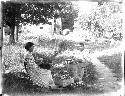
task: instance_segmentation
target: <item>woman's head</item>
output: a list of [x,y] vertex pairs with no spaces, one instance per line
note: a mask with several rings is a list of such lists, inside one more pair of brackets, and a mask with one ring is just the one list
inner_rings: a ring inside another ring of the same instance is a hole
[[25,45],[25,49],[30,52],[32,52],[34,47],[34,43],[30,42],[27,42]]

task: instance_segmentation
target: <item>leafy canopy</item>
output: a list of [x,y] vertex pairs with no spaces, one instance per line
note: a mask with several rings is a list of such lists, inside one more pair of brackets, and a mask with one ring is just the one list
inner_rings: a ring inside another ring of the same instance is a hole
[[[53,18],[53,17],[57,18],[59,17],[63,18],[63,22],[64,21],[68,20],[65,18],[72,19],[73,19],[77,17],[77,10],[74,9],[72,3],[70,2],[63,2],[65,1],[61,2],[24,2],[26,3],[22,2],[22,3],[17,2],[13,2],[7,1],[9,2],[4,2],[3,5],[3,11],[4,23],[10,26],[15,24],[18,23],[22,23],[26,24],[29,23],[31,24],[48,23],[48,20]],[[70,21],[72,21],[71,19]]]

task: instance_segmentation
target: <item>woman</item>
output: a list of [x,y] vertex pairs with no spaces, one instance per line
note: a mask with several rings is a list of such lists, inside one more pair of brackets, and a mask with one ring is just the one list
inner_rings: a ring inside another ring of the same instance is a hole
[[33,82],[33,83],[38,85],[39,86],[43,87],[50,88],[54,89],[57,88],[57,87],[54,82],[52,78],[52,75],[50,70],[40,68],[35,62],[35,60],[33,56],[33,54],[34,44],[32,42],[28,42],[27,44],[26,42],[25,48],[28,52],[25,58],[26,66],[27,67],[26,70],[28,74],[30,77],[30,78]]

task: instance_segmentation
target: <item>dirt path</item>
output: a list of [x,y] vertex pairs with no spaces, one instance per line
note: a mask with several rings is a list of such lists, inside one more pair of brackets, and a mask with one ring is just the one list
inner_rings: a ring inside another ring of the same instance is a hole
[[91,56],[91,61],[93,65],[95,65],[96,70],[99,74],[100,76],[97,86],[100,87],[100,90],[111,91],[112,89],[115,90],[113,89],[118,89],[117,86],[118,88],[117,84],[117,80],[116,82],[117,78],[113,76],[115,75],[113,74],[111,69],[109,69],[106,65],[101,62],[96,58],[94,57],[96,56]]
[[117,53],[120,53],[121,52],[120,48],[121,50],[121,46],[118,46],[120,47],[105,50],[101,51],[96,51],[92,53],[86,55],[85,58],[92,62],[93,65],[95,65],[96,70],[100,75],[99,81],[98,82],[96,86],[101,88],[99,89],[101,90],[110,91],[114,91],[118,89],[119,89],[120,86],[118,85],[117,78],[116,78],[114,73],[113,73],[112,69],[110,69],[107,65],[106,67],[105,62],[99,62],[101,61],[97,58],[104,55],[106,56],[110,56]]

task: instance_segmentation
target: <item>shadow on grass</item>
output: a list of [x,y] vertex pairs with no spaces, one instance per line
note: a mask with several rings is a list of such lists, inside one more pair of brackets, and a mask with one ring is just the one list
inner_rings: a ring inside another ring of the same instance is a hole
[[112,70],[113,73],[115,73],[115,77],[117,78],[117,81],[121,81],[123,76],[122,71],[122,60],[121,62],[122,58],[122,54],[120,53],[118,54],[114,54],[111,56],[106,56],[98,57],[98,58],[102,63],[103,61],[105,65]]
[[[22,78],[18,77],[13,74],[15,73],[9,73],[7,74],[3,74],[3,91],[2,89],[3,93],[30,93],[39,92],[43,92],[44,94],[45,90],[44,88],[42,89],[40,89],[42,88],[36,85],[33,85],[32,81],[28,79],[26,78],[28,77]],[[22,73],[23,75],[25,74],[23,73]]]
[[86,86],[79,88],[73,88],[75,89],[71,88],[66,88],[61,90],[57,89],[59,90],[52,90],[54,91],[50,90],[46,89],[47,88],[42,88],[36,85],[33,85],[32,81],[31,81],[28,79],[24,78],[20,78],[16,76],[12,73],[7,73],[9,74],[3,74],[3,91],[2,89],[3,94],[12,94],[17,93],[26,94],[24,93],[28,94],[37,93],[44,94],[48,93],[46,94],[54,94],[65,93],[69,94],[67,93],[71,94],[70,93],[76,94],[74,93],[78,94],[76,93],[85,93],[89,94],[98,93],[102,93],[102,92],[96,89],[86,87]]
[[[23,94],[21,93],[27,94],[38,93],[43,94],[45,93],[50,94],[55,93],[53,94],[64,93],[70,94],[71,93],[75,94],[79,93],[94,94],[101,94],[103,93],[102,89],[101,91],[98,89],[92,87],[88,87],[84,86],[81,88],[77,88],[71,89],[73,88],[67,88],[60,90],[55,90],[51,91],[45,88],[42,88],[38,86],[34,85],[33,85],[32,81],[26,78],[20,78],[13,73],[9,73],[7,74],[3,74],[3,88],[2,92],[6,94],[20,93]],[[115,54],[112,56],[105,56],[97,58],[102,62],[104,62],[105,65],[109,67],[108,68],[112,69],[112,72],[115,73],[115,77],[116,76],[118,81],[120,81],[122,79],[122,75],[121,60],[121,54]],[[26,77],[26,74],[24,73],[20,73],[25,77]],[[89,66],[89,69],[93,69],[91,67],[93,66]],[[89,78],[92,79],[94,78]],[[89,79],[86,80],[88,81]],[[85,82],[87,83],[89,82]],[[94,70],[93,71],[94,73]]]

